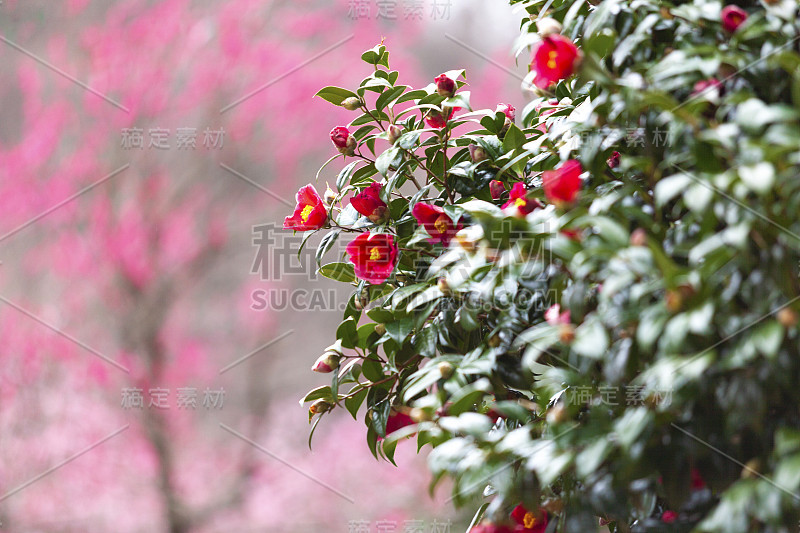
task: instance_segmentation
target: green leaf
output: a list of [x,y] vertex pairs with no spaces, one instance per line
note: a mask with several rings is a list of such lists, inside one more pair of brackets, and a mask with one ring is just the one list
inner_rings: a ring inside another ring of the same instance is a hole
[[338,262],[334,263],[331,263],[321,266],[318,271],[322,275],[327,278],[342,282],[351,283],[355,281],[354,267],[352,263],[347,263]]
[[328,86],[318,91],[315,95],[335,105],[340,106],[345,99],[351,97],[358,97],[357,94],[349,90],[343,88],[332,86]]

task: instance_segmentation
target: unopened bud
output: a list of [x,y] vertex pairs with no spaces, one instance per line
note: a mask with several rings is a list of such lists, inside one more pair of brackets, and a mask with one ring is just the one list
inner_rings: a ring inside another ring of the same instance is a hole
[[452,97],[454,94],[456,89],[456,85],[455,81],[450,78],[445,74],[441,74],[434,79],[436,85],[437,91],[440,96],[448,97]]
[[330,205],[335,201],[336,197],[336,194],[326,183],[327,187],[323,199],[326,204]]
[[375,333],[382,336],[386,333],[386,328],[384,324],[377,323],[374,329]]
[[329,411],[333,408],[333,404],[323,399],[318,399],[310,406],[309,411],[309,418],[313,417],[313,415],[318,414],[324,413]]
[[798,322],[798,314],[793,310],[787,307],[784,307],[777,312],[776,318],[784,327],[788,328],[792,328],[796,326]]
[[442,293],[446,296],[451,294],[450,288],[448,283],[446,279],[444,278],[439,278],[437,282],[437,286]]
[[478,145],[469,145],[469,150],[470,156],[473,162],[477,163],[487,159],[488,156],[484,148]]
[[451,363],[447,362],[442,362],[438,364],[438,369],[442,378],[446,380],[450,378],[453,374],[455,369]]
[[340,358],[340,354],[333,351],[325,351],[317,360],[312,367],[312,371],[320,373],[328,373],[332,372],[339,367]]
[[391,124],[387,130],[387,138],[390,144],[394,145],[403,133],[403,128],[395,124]]
[[501,343],[501,339],[499,335],[500,334],[494,334],[487,340],[488,344],[491,348],[495,348],[499,347]]
[[550,17],[545,17],[536,21],[537,30],[540,36],[544,37],[552,34],[556,34],[561,33],[562,29],[562,25],[556,20]]
[[683,304],[683,299],[679,292],[674,290],[667,290],[665,294],[665,303],[668,310],[672,313],[677,313],[681,308]]
[[338,148],[339,152],[345,155],[350,156],[354,155],[357,146],[357,142],[354,136],[350,135],[347,139],[345,147]]
[[562,324],[559,328],[559,337],[560,341],[564,344],[571,344],[575,338],[575,327],[571,324]]
[[647,236],[646,231],[642,228],[636,228],[632,233],[630,238],[630,242],[631,246],[646,246],[647,242]]
[[351,111],[359,109],[361,106],[361,100],[357,97],[348,97],[342,101],[342,106],[346,109]]
[[505,186],[502,181],[496,180],[492,180],[489,185],[490,192],[492,199],[496,200],[500,199],[505,192]]

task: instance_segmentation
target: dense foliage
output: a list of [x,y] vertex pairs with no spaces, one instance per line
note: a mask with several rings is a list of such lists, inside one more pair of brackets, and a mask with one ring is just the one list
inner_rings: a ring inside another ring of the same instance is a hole
[[[373,69],[355,90],[327,87],[318,96],[359,113],[349,125],[332,131],[332,142],[347,161],[332,189],[320,197],[313,187],[305,188],[286,227],[327,231],[316,253],[324,275],[356,286],[335,340],[313,369],[332,373],[332,382],[306,396],[316,422],[336,407],[364,413],[370,449],[391,460],[396,443],[414,434],[419,446],[431,445],[429,464],[436,480],[450,476],[456,505],[482,500],[473,531],[589,532],[606,525],[613,531],[796,531],[800,513],[800,356],[798,342],[800,234],[800,26],[796,1],[739,1],[737,7],[710,0],[662,2],[647,0],[513,0],[531,16],[522,22],[517,56],[531,60],[530,102],[517,118],[511,106],[471,112],[463,71],[448,71],[423,90],[403,86],[382,45],[361,56]],[[337,262],[322,262],[342,234],[358,234]]]

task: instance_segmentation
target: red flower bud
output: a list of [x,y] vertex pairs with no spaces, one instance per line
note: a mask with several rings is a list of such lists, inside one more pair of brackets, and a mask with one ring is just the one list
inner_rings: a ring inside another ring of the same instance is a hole
[[386,221],[388,213],[387,205],[380,197],[380,193],[382,189],[382,185],[374,181],[373,183],[351,199],[351,205],[361,214],[368,217],[374,223],[381,223]]
[[317,192],[313,185],[309,184],[300,189],[296,195],[297,205],[292,216],[286,217],[283,226],[284,229],[291,229],[295,231],[306,231],[319,229],[324,226],[327,220],[328,214],[322,199]]
[[621,155],[618,151],[614,151],[611,155],[607,160],[607,165],[612,169],[619,167]]
[[380,284],[387,280],[397,264],[397,249],[393,236],[389,234],[364,232],[347,245],[346,252],[350,257],[350,261],[354,264],[356,276],[372,284]]
[[515,116],[516,110],[511,104],[501,103],[496,107],[496,112],[503,112],[509,120],[513,123],[515,120]]
[[510,194],[510,200],[501,207],[509,214],[519,217],[524,217],[535,209],[543,206],[538,199],[532,199],[528,198],[528,192],[522,182],[518,182],[513,185]]
[[520,527],[515,528],[515,532],[522,533],[544,533],[549,522],[549,515],[545,510],[540,508],[537,512],[529,511],[521,504],[514,508],[511,514],[511,517]]
[[340,126],[333,129],[330,134],[332,142],[339,152],[346,155],[351,155],[354,153],[357,143],[356,139],[352,136],[347,128]]
[[490,192],[492,199],[497,200],[502,197],[505,192],[505,186],[502,181],[498,180],[492,180],[489,185]]
[[332,372],[339,367],[340,356],[338,353],[331,351],[327,351],[320,356],[312,367],[312,371],[320,373],[328,373]]
[[733,5],[728,5],[723,8],[721,12],[721,21],[724,30],[729,33],[734,33],[743,22],[748,18],[748,14],[744,10],[737,6]]
[[535,50],[533,59],[530,68],[535,74],[534,85],[540,89],[546,89],[557,82],[574,74],[581,59],[581,53],[569,39],[559,34],[552,34],[544,37]]
[[575,201],[581,186],[581,179],[582,167],[579,161],[575,160],[569,160],[564,163],[558,168],[554,170],[544,172],[542,178],[542,184],[546,197],[550,202],[558,204],[570,204]]
[[444,108],[444,113],[434,109],[431,109],[425,116],[425,121],[428,126],[432,128],[444,128],[449,120],[452,118],[455,112],[456,108]]
[[663,512],[661,519],[663,523],[673,523],[677,521],[678,515],[675,511],[669,510]]
[[457,231],[462,228],[462,224],[456,226],[442,208],[437,206],[420,202],[416,204],[412,210],[412,214],[416,219],[419,225],[423,226],[430,236],[427,242],[434,243],[440,242],[443,246],[448,246],[450,241]]
[[456,86],[455,81],[450,78],[445,74],[441,74],[434,79],[438,94],[445,97],[451,97],[455,94]]

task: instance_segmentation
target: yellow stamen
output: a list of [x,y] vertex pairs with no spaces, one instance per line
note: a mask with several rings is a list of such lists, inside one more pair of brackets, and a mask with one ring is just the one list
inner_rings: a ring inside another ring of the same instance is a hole
[[514,205],[517,207],[521,207],[525,206],[527,202],[526,199],[522,198],[517,198],[515,201]]
[[524,515],[523,520],[523,524],[526,529],[530,529],[534,527],[537,523],[537,517],[531,512],[529,512]]
[[556,60],[557,56],[557,52],[555,51],[550,51],[548,54],[548,59],[547,64],[548,68],[554,69],[557,65]]
[[373,247],[370,251],[370,260],[375,261],[379,260],[381,258],[381,254],[379,249],[377,247]]
[[308,222],[310,215],[314,209],[315,208],[311,205],[306,205],[301,212],[300,216],[303,222]]
[[444,233],[447,231],[448,227],[447,221],[445,217],[441,216],[434,222],[434,226],[439,233]]

